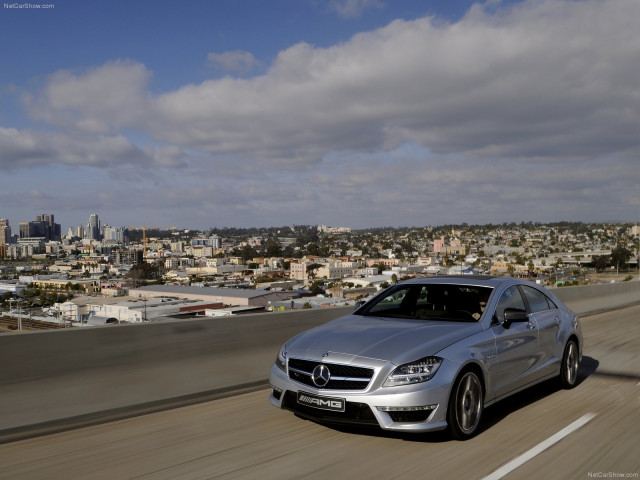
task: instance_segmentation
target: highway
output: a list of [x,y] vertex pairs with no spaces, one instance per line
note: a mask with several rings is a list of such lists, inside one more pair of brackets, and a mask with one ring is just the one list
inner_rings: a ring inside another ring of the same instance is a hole
[[[452,441],[440,433],[412,436],[357,429],[336,429],[304,420],[268,405],[268,390],[260,390],[189,406],[0,445],[0,477],[7,479],[273,479],[406,479],[445,478],[481,479],[496,473],[490,478],[533,479],[640,478],[640,305],[584,317],[585,353],[580,373],[581,383],[573,390],[560,390],[550,382],[525,391],[486,410],[484,427],[478,436],[467,442]],[[576,421],[584,422],[571,432],[562,430]]]

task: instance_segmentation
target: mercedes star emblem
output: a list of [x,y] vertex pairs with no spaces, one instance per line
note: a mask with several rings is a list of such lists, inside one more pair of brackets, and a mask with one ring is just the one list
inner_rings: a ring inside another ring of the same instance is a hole
[[314,369],[312,373],[312,380],[315,385],[320,388],[326,386],[330,379],[330,372],[327,366],[320,364],[322,365],[317,365]]

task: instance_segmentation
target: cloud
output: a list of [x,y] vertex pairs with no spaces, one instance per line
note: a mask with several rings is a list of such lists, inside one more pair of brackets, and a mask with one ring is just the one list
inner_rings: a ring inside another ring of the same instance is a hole
[[[638,155],[640,151],[640,37],[635,24],[640,15],[640,3],[635,0],[531,0],[512,4],[475,4],[459,22],[447,23],[433,17],[394,21],[385,27],[355,35],[347,41],[324,49],[302,42],[281,51],[263,74],[213,79],[154,95],[149,90],[151,72],[141,63],[119,60],[80,72],[60,71],[46,79],[41,90],[24,98],[30,116],[45,129],[0,128],[0,169],[7,171],[48,164],[127,168],[188,166],[179,179],[185,185],[171,190],[171,205],[182,205],[187,216],[190,190],[201,200],[215,194],[216,202],[203,202],[202,215],[220,216],[223,208],[250,221],[281,216],[290,222],[334,224],[330,218],[371,222],[365,214],[376,208],[376,224],[443,224],[454,210],[467,222],[517,219],[527,215],[539,220],[572,218],[571,209],[606,219],[625,211],[637,211]],[[245,51],[210,54],[208,60],[237,73],[247,73],[257,60]],[[140,132],[158,146],[138,146],[128,136],[130,131]],[[344,10],[372,4],[342,2]],[[165,188],[170,182],[157,176],[153,180]],[[203,182],[216,183],[215,192],[202,187]]]
[[640,77],[640,36],[634,33],[633,12],[640,14],[640,3],[633,1],[544,2],[528,2],[491,15],[476,5],[459,23],[443,25],[431,18],[394,22],[383,28],[354,36],[349,42],[325,49],[301,43],[280,52],[266,75],[248,79],[220,79],[187,86],[157,97],[150,130],[159,138],[212,153],[233,152],[269,162],[301,168],[312,164],[333,150],[390,150],[406,142],[415,142],[441,153],[457,152],[489,157],[513,156],[537,158],[592,157],[623,148],[637,148],[640,105],[636,79]]
[[221,53],[208,53],[208,61],[217,66],[225,71],[244,75],[249,73],[262,65],[250,52],[238,50],[235,51],[229,51]]
[[[130,61],[115,61],[79,74],[61,70],[50,77],[41,92],[25,99],[32,117],[59,128],[94,134],[116,134],[129,127],[148,132],[157,141],[212,154],[236,155],[259,166],[271,165],[304,170],[312,167],[331,151],[388,151],[410,141],[436,152],[485,157],[512,157],[537,159],[572,158],[577,160],[638,148],[640,108],[637,80],[640,76],[640,37],[633,21],[640,16],[640,3],[634,0],[600,1],[574,1],[546,0],[525,2],[500,9],[476,4],[458,23],[448,24],[427,16],[413,21],[397,20],[385,27],[356,35],[347,42],[323,49],[302,42],[280,52],[266,73],[252,78],[223,78],[190,85],[153,97],[147,89],[151,74],[143,65]],[[255,60],[251,54],[237,51],[209,55],[212,60],[234,67],[250,66]]]
[[130,165],[141,167],[173,167],[184,166],[186,156],[180,148],[175,146],[140,148],[123,135],[119,134],[111,136],[101,135],[71,135],[31,130],[20,130],[13,128],[0,128],[0,170],[14,171],[20,168],[33,168],[56,164],[79,167],[114,168]]
[[76,73],[66,70],[58,71],[48,78],[45,86],[37,95],[25,94],[23,100],[27,110],[32,118],[57,127],[86,133],[103,134],[110,133],[141,122],[148,111],[149,94],[147,88],[152,73],[142,64],[130,61],[117,60],[81,73]]
[[341,18],[352,18],[359,17],[367,8],[380,8],[384,7],[384,3],[378,0],[331,0],[329,3],[329,8],[335,11]]

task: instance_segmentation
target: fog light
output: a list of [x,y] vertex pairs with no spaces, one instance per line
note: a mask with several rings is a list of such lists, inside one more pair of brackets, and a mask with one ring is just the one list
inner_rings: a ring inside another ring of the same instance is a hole
[[438,405],[427,405],[425,406],[406,406],[402,407],[384,406],[380,406],[376,407],[378,411],[389,412],[402,412],[419,411],[434,410]]
[[272,394],[275,399],[279,401],[280,400],[282,396],[283,390],[272,385]]

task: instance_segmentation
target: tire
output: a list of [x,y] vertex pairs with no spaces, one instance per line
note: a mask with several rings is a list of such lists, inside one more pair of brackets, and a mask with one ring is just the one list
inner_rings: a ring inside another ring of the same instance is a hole
[[460,440],[465,440],[473,437],[476,433],[479,425],[481,421],[484,407],[483,390],[481,381],[476,373],[472,371],[466,371],[457,379],[452,390],[448,405],[447,415],[447,419],[450,435],[454,438]]
[[568,341],[565,347],[560,370],[559,381],[560,386],[565,389],[571,389],[577,385],[579,362],[579,353],[577,343],[573,339]]

